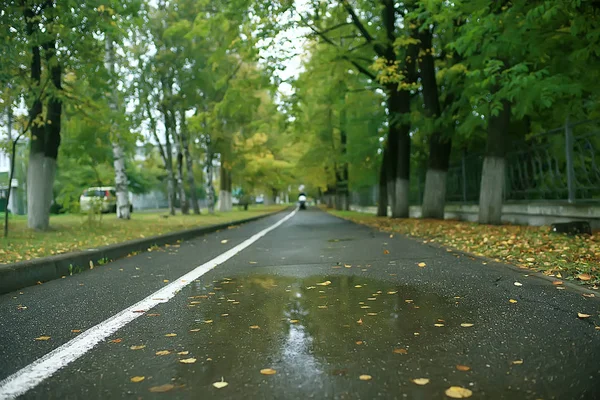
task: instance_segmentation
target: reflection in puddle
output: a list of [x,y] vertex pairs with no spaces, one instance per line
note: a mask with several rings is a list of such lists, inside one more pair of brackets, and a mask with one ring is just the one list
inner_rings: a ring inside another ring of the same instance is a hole
[[[288,397],[283,391],[286,386],[274,382],[284,377],[293,388],[304,393],[314,393],[315,386],[323,392],[317,397],[343,397],[358,376],[367,374],[386,379],[406,370],[408,364],[436,352],[445,352],[447,344],[460,329],[457,300],[443,298],[435,294],[421,292],[413,288],[355,276],[337,275],[299,278],[269,275],[252,275],[226,278],[215,282],[198,280],[188,292],[187,312],[192,317],[181,322],[189,324],[181,328],[191,332],[185,336],[183,345],[202,360],[211,359],[195,366],[178,369],[181,382],[208,385],[224,376],[239,379],[246,385],[269,385],[274,398]],[[267,379],[258,374],[262,368],[274,368],[278,374]]]

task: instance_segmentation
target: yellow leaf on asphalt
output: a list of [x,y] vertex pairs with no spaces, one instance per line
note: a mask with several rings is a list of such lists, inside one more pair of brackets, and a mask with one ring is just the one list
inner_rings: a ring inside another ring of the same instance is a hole
[[358,288],[362,288],[362,285],[356,285],[353,287]]
[[451,387],[445,391],[445,393],[448,397],[461,399],[462,398],[468,398],[472,396],[472,391],[468,389],[461,387],[457,386],[453,386]]
[[370,306],[364,305],[359,308],[363,309],[367,309],[372,308]]
[[116,338],[118,339],[114,339],[109,342],[113,343],[118,343],[122,342],[122,338]]
[[73,333],[79,333],[82,331],[79,329],[74,329],[70,331]]
[[189,353],[189,351],[181,351],[176,354],[180,355],[188,355]]
[[524,361],[522,360],[516,360],[511,363],[514,365],[519,365],[523,364]]
[[358,320],[357,323],[357,324],[362,325],[363,323],[362,318]]
[[419,268],[420,266],[421,268],[426,266],[426,263],[422,262],[418,264]]
[[137,383],[142,381],[146,379],[145,378],[144,376],[135,376],[131,378],[130,381],[134,383]]
[[323,286],[327,286],[331,284],[331,280],[330,282],[329,280],[321,283],[317,283],[317,285]]
[[328,308],[327,305],[319,305],[318,308],[320,309],[324,309]]
[[222,376],[222,380],[217,382],[214,382],[213,385],[215,388],[220,389],[225,387],[228,386],[228,383],[224,381],[223,377]]
[[370,297],[372,298],[367,298],[368,301],[375,301],[378,299],[375,297]]
[[510,298],[509,302],[515,304],[513,303],[517,303],[517,300],[511,299]]
[[169,350],[159,350],[161,351],[157,351],[155,354],[159,356],[167,355],[171,353]]
[[201,330],[198,328],[194,328],[196,329],[192,329],[188,332],[198,332]]
[[387,294],[392,295],[398,293],[397,291],[388,291]]
[[444,324],[438,323],[434,324],[435,327],[444,327]]
[[386,254],[386,255],[391,253],[388,251],[390,250],[385,249],[387,250],[384,250],[384,254]]
[[254,261],[250,261],[249,264],[256,264],[258,263]]
[[351,268],[351,265],[347,264],[344,264],[344,267],[347,268]]
[[209,324],[213,322],[213,320],[205,320],[204,323]]
[[251,328],[249,329],[259,329],[261,328],[257,325],[253,325],[249,327]]
[[155,313],[149,313],[151,314],[145,314],[149,317],[153,317],[158,316],[161,314]]
[[418,385],[425,385],[429,383],[430,381],[430,379],[424,378],[415,378],[417,379],[412,379],[412,382]]
[[367,381],[372,379],[372,376],[370,375],[364,374],[359,376],[359,379],[363,381]]
[[577,313],[578,317],[583,319],[584,318],[588,318],[592,315],[581,313]]
[[261,374],[266,375],[272,375],[276,374],[276,370],[275,370],[271,368],[267,368],[265,369],[261,369],[260,372]]
[[197,361],[196,358],[189,358],[187,359],[180,359],[179,362],[181,363],[188,364],[192,364],[196,362]]
[[355,342],[357,345],[362,345],[364,342],[360,340]]
[[582,273],[582,274],[577,275],[577,278],[583,281],[588,281],[592,279],[592,276],[590,274],[586,273]]
[[514,282],[514,286],[520,287],[523,286],[522,283],[518,282]]
[[165,283],[168,283],[170,281],[166,279],[162,281]]
[[133,350],[140,350],[146,347],[145,345],[139,345],[137,346],[131,346],[130,349]]
[[475,325],[471,323],[461,323],[461,327],[471,327]]
[[174,337],[178,335],[175,333],[169,333],[164,335],[166,336],[164,337]]
[[46,341],[50,339],[52,337],[48,336],[41,336],[34,339],[37,341]]
[[293,324],[297,323],[300,321],[298,320],[295,319],[288,321]]
[[470,369],[470,367],[463,365],[456,365],[456,369],[460,371],[469,371]]
[[584,293],[583,296],[586,297],[591,298],[595,297],[595,294],[591,293],[587,294],[589,293]]
[[152,387],[149,389],[149,391],[155,393],[161,393],[166,392],[172,390],[175,386],[172,384],[165,384],[163,385]]
[[94,264],[92,260],[90,260],[89,263],[90,269],[93,269],[94,268]]
[[378,314],[374,312],[370,312],[366,314],[369,316],[377,316]]
[[555,285],[563,285],[563,282],[561,281],[553,281],[552,284]]
[[408,351],[406,349],[402,348],[395,348],[393,351],[393,353],[398,354],[402,354],[404,355],[408,353]]
[[225,244],[229,241],[225,239],[223,240],[221,240],[221,244]]

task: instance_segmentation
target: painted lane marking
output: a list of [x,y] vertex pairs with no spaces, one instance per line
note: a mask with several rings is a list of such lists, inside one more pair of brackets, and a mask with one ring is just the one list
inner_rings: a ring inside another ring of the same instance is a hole
[[294,216],[298,212],[298,208],[276,223],[252,236],[240,244],[203,264],[137,303],[118,313],[104,321],[87,330],[83,333],[6,378],[0,382],[0,399],[13,399],[25,393],[36,386],[62,368],[81,357],[95,346],[114,333],[142,315],[139,310],[148,311],[159,304],[164,303],[171,299],[182,289],[212,269],[228,260],[257,241],[268,233],[280,226]]

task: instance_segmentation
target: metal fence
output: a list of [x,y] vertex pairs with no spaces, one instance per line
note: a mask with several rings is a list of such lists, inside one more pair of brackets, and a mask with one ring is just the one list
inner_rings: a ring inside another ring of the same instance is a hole
[[[588,120],[571,123],[567,121],[563,127],[531,136],[517,143],[511,143],[511,149],[506,156],[506,175],[504,197],[505,201],[562,200],[572,203],[579,202],[600,202],[600,120]],[[478,202],[484,153],[461,153],[458,160],[451,165],[448,171],[446,200],[449,202],[471,204]],[[425,184],[425,171],[412,171],[410,200],[413,205],[421,204]],[[354,191],[352,198],[354,204],[364,206],[374,206],[377,202],[377,187]]]

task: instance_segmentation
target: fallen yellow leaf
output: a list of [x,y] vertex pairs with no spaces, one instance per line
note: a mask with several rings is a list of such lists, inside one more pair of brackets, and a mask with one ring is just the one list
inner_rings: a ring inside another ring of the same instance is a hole
[[456,369],[460,371],[469,371],[470,369],[470,367],[463,365],[456,365]]
[[363,323],[362,318],[358,320],[357,323],[357,324],[362,325]]
[[553,283],[552,281],[553,285],[563,285],[563,282],[561,281],[553,281]]
[[364,374],[359,376],[359,379],[363,381],[367,381],[372,379],[372,376],[370,375]]
[[197,361],[196,358],[189,358],[187,359],[180,359],[179,362],[181,363],[188,364],[192,364],[196,362]]
[[209,324],[213,322],[213,320],[205,320],[204,323]]
[[461,323],[461,327],[471,327],[475,325],[471,323]]
[[172,390],[175,386],[172,384],[165,384],[163,385],[152,387],[149,389],[149,391],[155,393],[161,393],[166,392]]
[[390,250],[385,249],[387,250],[384,250],[384,254],[386,254],[386,255],[391,253],[388,251]]
[[395,348],[393,351],[393,353],[399,354],[403,354],[404,355],[408,353],[408,351],[406,349],[402,348]]
[[266,375],[272,375],[276,374],[276,370],[275,370],[271,368],[266,368],[268,369],[261,369],[260,372],[261,374]]
[[74,329],[70,331],[73,333],[79,333],[82,331],[79,329]]
[[251,328],[249,329],[259,329],[261,328],[257,325],[253,325],[249,327]]
[[429,383],[430,381],[430,379],[424,378],[415,378],[417,379],[412,379],[412,382],[418,385],[425,385]]
[[592,276],[590,274],[586,273],[582,273],[577,276],[577,278],[583,281],[588,281],[592,279]]
[[146,347],[145,345],[139,345],[137,346],[131,346],[130,349],[133,350],[140,350]]
[[164,337],[174,337],[178,335],[175,333],[169,333],[164,335],[166,336]]
[[34,339],[37,341],[46,341],[50,339],[52,337],[48,336],[41,336]]
[[588,318],[592,315],[581,313],[577,313],[578,317],[583,319],[584,318]]
[[591,298],[595,297],[595,294],[591,293],[587,294],[589,293],[584,293],[583,296],[586,297]]
[[426,266],[426,263],[422,262],[418,264],[419,268],[420,266],[421,268]]
[[225,387],[228,386],[228,383],[224,381],[224,379],[222,376],[222,380],[217,382],[214,382],[213,385],[215,388],[220,389]]
[[166,279],[162,281],[165,283],[168,283],[170,281]]
[[323,286],[327,286],[331,284],[331,280],[330,282],[329,280],[321,283],[317,283],[317,285]]
[[524,361],[522,360],[516,360],[512,362],[512,364],[516,365],[520,365],[523,364]]
[[344,267],[347,268],[351,268],[351,265],[347,264],[344,264]]
[[461,387],[457,386],[453,386],[451,387],[445,391],[445,393],[448,397],[455,398],[468,398],[472,396],[472,391],[468,389]]
[[160,350],[162,351],[157,351],[155,354],[159,356],[167,355],[171,353],[169,350]]
[[319,305],[318,308],[320,309],[324,309],[328,308],[327,305]]
[[517,303],[517,300],[511,299],[510,298],[509,302],[515,304],[513,303]]
[[298,320],[295,319],[288,321],[293,324],[297,323],[300,321]]
[[368,312],[367,315],[370,316],[377,316],[378,314],[374,312]]
[[356,285],[353,287],[358,288],[362,288],[362,285]]
[[198,328],[194,329],[192,329],[188,332],[198,332],[201,330]]
[[161,314],[155,313],[149,313],[151,314],[145,314],[149,317],[153,317],[158,316]]
[[362,345],[364,342],[360,340],[355,342],[357,345]]
[[388,291],[387,294],[392,295],[398,293],[397,291]]
[[189,351],[182,351],[177,353],[179,355],[188,355],[189,353]]
[[145,378],[144,376],[135,376],[131,378],[130,381],[134,383],[137,383],[142,381],[146,379]]
[[444,327],[444,324],[438,323],[434,324],[435,327]]
[[116,338],[118,339],[114,339],[109,342],[113,343],[118,343],[122,342],[122,338]]
[[225,239],[223,240],[221,240],[221,244],[225,244],[229,241]]

